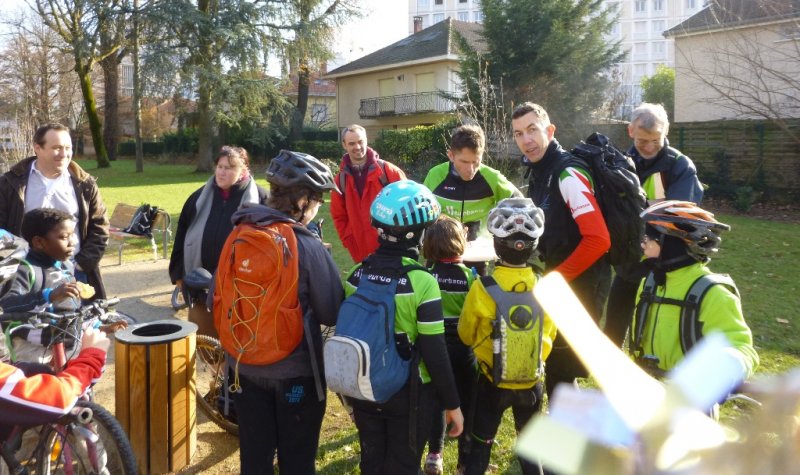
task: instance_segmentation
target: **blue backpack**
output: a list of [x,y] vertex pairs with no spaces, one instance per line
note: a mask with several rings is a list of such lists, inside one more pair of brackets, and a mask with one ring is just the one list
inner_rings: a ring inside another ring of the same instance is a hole
[[389,277],[390,282],[386,284],[370,281],[367,277],[368,266],[361,267],[362,274],[357,290],[343,302],[340,308],[334,335],[327,340],[324,347],[325,377],[330,390],[339,394],[357,399],[381,403],[386,402],[408,382],[412,367],[416,362],[415,358],[404,358],[398,353],[395,337],[395,297],[398,281],[412,269],[426,270],[421,266],[415,265],[405,266]]

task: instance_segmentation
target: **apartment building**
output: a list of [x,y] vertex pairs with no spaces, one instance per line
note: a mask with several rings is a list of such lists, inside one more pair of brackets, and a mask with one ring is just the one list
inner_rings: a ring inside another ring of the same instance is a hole
[[[703,9],[707,0],[605,0],[605,4],[619,13],[619,19],[608,36],[610,41],[620,41],[622,49],[628,53],[624,62],[619,65],[614,77],[618,81],[626,102],[616,113],[625,118],[632,108],[641,102],[641,92],[640,82],[643,77],[654,74],[658,65],[664,64],[673,68],[675,57],[674,40],[665,38],[662,33],[680,23]],[[463,21],[481,22],[483,18],[479,0],[409,0],[409,34],[414,32],[414,16],[421,22],[421,27],[425,28],[448,17]]]

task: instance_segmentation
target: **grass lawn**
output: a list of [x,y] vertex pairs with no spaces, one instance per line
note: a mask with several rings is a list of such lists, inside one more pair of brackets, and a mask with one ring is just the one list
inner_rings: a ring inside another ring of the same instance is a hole
[[[756,346],[762,359],[758,373],[778,373],[800,365],[800,338],[797,331],[799,320],[793,317],[799,302],[798,287],[800,280],[800,248],[797,244],[797,224],[719,214],[718,219],[732,226],[732,231],[723,236],[722,252],[710,264],[715,271],[729,273],[735,280],[741,293],[745,316],[754,333]],[[97,169],[95,161],[79,160],[80,165],[97,177],[103,198],[110,213],[117,202],[133,204],[148,203],[164,208],[173,217],[173,230],[185,199],[206,181],[210,175],[194,173],[194,166],[145,163],[145,173],[136,174],[133,160],[116,160],[110,169]],[[321,474],[336,474],[355,473],[358,461],[358,439],[354,428],[334,397],[330,399],[329,410],[325,420],[318,459]],[[519,468],[512,455],[514,436],[513,426],[507,415],[493,451],[493,464],[497,465],[496,473],[519,474]],[[337,238],[326,204],[318,215],[325,220],[326,241],[332,242],[335,261],[344,273],[353,263]],[[445,452],[446,474],[454,471],[455,443],[449,441]],[[148,249],[144,246],[137,251],[126,246],[125,260],[149,259]],[[255,174],[259,184],[266,185],[263,172],[258,170]],[[737,408],[726,407],[726,417],[736,417]]]

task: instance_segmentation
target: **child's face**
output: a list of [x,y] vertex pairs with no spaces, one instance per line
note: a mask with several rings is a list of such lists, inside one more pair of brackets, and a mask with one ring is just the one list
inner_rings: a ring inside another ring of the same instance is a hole
[[61,261],[70,259],[74,249],[74,234],[75,222],[71,220],[67,220],[57,225],[48,232],[46,236],[33,238],[38,240],[38,249],[42,252],[54,259]]
[[642,247],[644,256],[648,258],[659,258],[661,248],[657,240],[652,239],[645,235],[642,241]]
[[465,181],[469,181],[473,179],[481,165],[482,157],[477,151],[467,148],[463,148],[459,150],[448,150],[447,154],[450,160],[453,164],[460,177]]

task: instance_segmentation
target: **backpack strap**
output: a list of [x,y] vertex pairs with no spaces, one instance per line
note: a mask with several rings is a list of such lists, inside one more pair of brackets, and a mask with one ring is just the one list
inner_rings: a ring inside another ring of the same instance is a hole
[[376,161],[381,172],[379,177],[379,181],[383,188],[389,184],[388,177],[386,173],[386,163],[383,159],[377,158]]
[[[542,354],[543,324],[544,310],[534,296],[532,289],[521,292],[503,290],[492,276],[481,276],[480,280],[489,295],[496,304],[496,313],[493,325],[492,339],[499,338],[500,326],[500,319],[504,320],[507,326],[511,326],[511,312],[513,308],[520,306],[525,306],[531,309],[532,317],[531,324],[534,325],[538,322],[538,348],[537,371],[542,375],[543,367]],[[492,380],[497,381],[497,375],[494,375]]]
[[629,348],[633,351],[634,355],[638,357],[642,356],[642,339],[646,321],[650,306],[654,302],[655,280],[654,275],[651,271],[646,277],[643,289],[639,296],[639,300],[636,306],[634,322],[629,339]]
[[724,285],[733,293],[738,297],[740,296],[738,289],[732,279],[728,274],[708,274],[700,277],[693,283],[688,292],[683,303],[680,320],[680,338],[681,348],[684,354],[688,353],[691,349],[702,337],[703,325],[699,318],[699,310],[702,303],[702,300],[710,288],[715,285]]
[[[378,158],[374,160],[377,164],[380,171],[380,174],[378,178],[382,187],[388,186],[389,182],[388,176],[386,172],[386,162],[382,159]],[[340,170],[340,172],[338,175],[338,185],[341,192],[342,196],[345,196],[345,187],[346,175],[350,173],[344,170]]]

